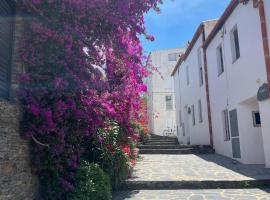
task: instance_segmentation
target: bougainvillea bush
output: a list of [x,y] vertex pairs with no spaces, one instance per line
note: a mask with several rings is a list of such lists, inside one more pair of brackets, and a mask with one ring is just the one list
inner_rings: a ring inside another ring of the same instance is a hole
[[[118,147],[122,147],[123,151],[128,151],[129,139],[135,139],[137,133],[132,124],[139,118],[141,109],[140,98],[141,93],[147,90],[142,80],[150,73],[143,64],[144,60],[143,51],[139,39],[139,35],[145,35],[148,39],[153,40],[151,36],[146,35],[143,18],[143,14],[152,8],[157,9],[157,0],[21,0],[18,4],[20,9],[19,14],[25,17],[27,24],[21,40],[21,58],[26,70],[20,77],[21,86],[18,93],[24,112],[24,116],[21,125],[22,135],[32,141],[33,164],[40,178],[41,187],[41,196],[45,199],[66,199],[68,195],[74,191],[75,175],[80,161],[88,155],[92,155],[91,151],[95,151],[96,143],[102,144],[105,140],[99,130],[108,128],[113,120],[121,129]],[[98,160],[102,158],[94,158]]]

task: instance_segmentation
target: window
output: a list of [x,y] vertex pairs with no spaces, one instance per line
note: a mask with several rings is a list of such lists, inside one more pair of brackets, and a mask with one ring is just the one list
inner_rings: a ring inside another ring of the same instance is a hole
[[219,45],[217,48],[216,52],[217,54],[217,60],[218,72],[218,76],[220,76],[224,71],[224,67],[223,52],[222,45]]
[[7,0],[1,0],[0,3],[0,57],[0,97],[3,98],[8,99],[9,97],[11,78],[11,68],[12,60],[13,40],[13,30],[14,26],[12,18],[14,15],[15,6],[13,1]]
[[236,26],[231,30],[230,35],[231,42],[232,58],[232,62],[235,62],[240,56],[240,50],[239,39],[237,26]]
[[186,78],[187,84],[188,86],[190,82],[189,73],[189,66],[186,66]]
[[177,59],[177,54],[175,53],[171,54],[168,54],[168,61],[176,61]]
[[261,127],[261,121],[260,112],[259,111],[255,111],[253,112],[252,113],[253,119],[253,123],[254,127]]
[[224,141],[230,141],[230,136],[229,121],[229,117],[227,108],[226,110],[223,110],[222,113],[223,121],[224,137]]
[[199,48],[197,54],[198,52],[198,62],[199,76],[199,85],[202,86],[203,84],[203,70],[202,63],[201,52],[201,48]]
[[191,110],[192,108],[192,124],[194,127],[196,123],[195,118],[195,107],[193,104]]
[[198,102],[198,107],[199,119],[199,123],[202,123],[203,122],[202,109],[202,104],[200,99]]
[[166,102],[166,110],[173,110],[172,96],[166,96],[166,100],[165,98]]
[[184,138],[185,136],[185,124],[183,122],[182,127],[182,131]]
[[179,118],[180,128],[182,125],[182,118],[181,113],[182,115],[181,110],[179,110]]

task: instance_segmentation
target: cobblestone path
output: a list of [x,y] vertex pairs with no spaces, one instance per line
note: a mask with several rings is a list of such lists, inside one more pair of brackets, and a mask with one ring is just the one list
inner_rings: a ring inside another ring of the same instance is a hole
[[[113,200],[270,200],[270,170],[258,165],[244,165],[235,161],[213,153],[191,154],[181,153],[181,147],[177,146],[177,154],[173,151],[169,149],[168,150],[159,145],[169,145],[160,143],[159,139],[155,139],[151,146],[151,151],[141,155],[141,158],[134,170],[132,177],[127,181],[123,191],[114,194]],[[157,145],[155,154],[148,153],[155,151],[154,146]]]
[[262,179],[260,180],[270,179],[270,169],[263,168],[265,166],[255,165],[243,165],[238,162],[232,160],[216,154],[209,154],[195,155],[190,154],[186,155],[142,155],[142,159],[135,168],[133,174],[132,181],[202,181],[206,180],[223,181],[229,181],[249,180]]
[[128,191],[120,192],[115,194],[114,200],[270,200],[270,190],[250,189],[234,189],[220,190],[216,189],[214,190],[153,190]]

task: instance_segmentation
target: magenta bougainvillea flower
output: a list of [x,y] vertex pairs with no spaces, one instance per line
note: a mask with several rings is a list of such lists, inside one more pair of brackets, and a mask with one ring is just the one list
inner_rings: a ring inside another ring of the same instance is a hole
[[[108,121],[116,121],[123,130],[123,137],[137,138],[137,134],[133,128],[132,124],[140,116],[141,104],[141,93],[148,91],[142,80],[150,73],[144,64],[145,58],[139,38],[140,35],[146,35],[143,16],[149,9],[157,7],[157,0],[48,0],[22,0],[18,2],[21,14],[26,17],[27,26],[21,39],[20,58],[27,70],[20,77],[21,85],[18,96],[23,106],[24,114],[22,125],[22,134],[28,138],[33,138],[34,163],[40,176],[41,182],[45,185],[44,193],[54,195],[55,199],[64,199],[65,195],[74,189],[74,175],[81,157],[86,150],[82,143],[90,138],[97,138],[101,144],[103,139],[98,137],[98,129],[107,127]],[[153,36],[146,36],[149,40],[153,40]]]

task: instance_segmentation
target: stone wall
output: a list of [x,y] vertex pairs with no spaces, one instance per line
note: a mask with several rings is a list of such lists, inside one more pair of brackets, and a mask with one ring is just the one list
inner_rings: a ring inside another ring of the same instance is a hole
[[31,200],[35,199],[36,194],[38,190],[38,180],[36,176],[31,172],[30,162],[30,158],[29,145],[28,141],[21,138],[19,132],[21,113],[19,104],[16,100],[16,91],[18,87],[18,74],[22,72],[23,68],[22,64],[18,60],[18,40],[24,27],[23,23],[23,19],[17,17],[15,24],[14,43],[14,50],[12,70],[11,77],[11,92],[9,100],[0,100],[0,200]]
[[37,189],[37,178],[31,173],[30,162],[29,146],[27,141],[21,138],[19,133],[20,111],[19,106],[6,101],[0,101],[0,200],[33,200]]

